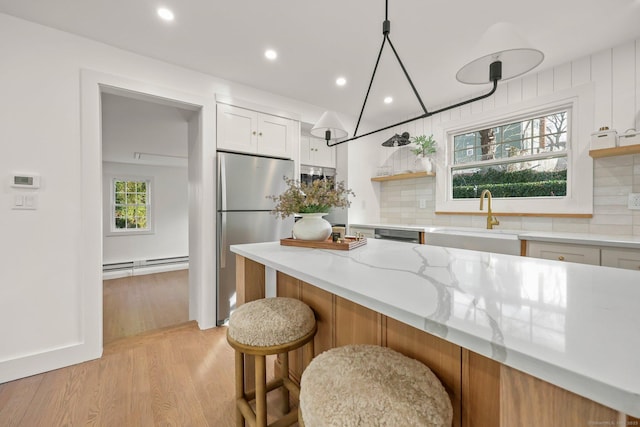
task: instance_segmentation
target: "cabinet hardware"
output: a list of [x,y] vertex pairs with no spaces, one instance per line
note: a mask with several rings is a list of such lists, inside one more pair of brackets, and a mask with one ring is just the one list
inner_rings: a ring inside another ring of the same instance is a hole
[[565,259],[565,257],[563,256],[559,256],[558,259],[560,261],[564,261]]
[[253,131],[252,134],[255,135],[256,135],[256,131]]

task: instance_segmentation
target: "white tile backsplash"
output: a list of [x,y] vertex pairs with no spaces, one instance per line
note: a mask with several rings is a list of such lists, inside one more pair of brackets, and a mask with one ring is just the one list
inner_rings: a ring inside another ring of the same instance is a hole
[[[516,217],[506,216],[498,217],[500,224],[497,228],[529,231],[548,231],[626,235],[640,235],[640,212],[627,209],[628,192],[640,192],[640,168],[636,166],[631,167],[628,160],[619,160],[615,158],[607,163],[607,167],[599,167],[598,162],[602,159],[597,159],[595,163],[596,177],[594,181],[594,213],[592,218]],[[486,226],[486,217],[482,215],[435,215],[435,178],[428,177],[406,180],[390,181],[380,183],[380,223],[451,226],[482,228]],[[640,156],[626,156],[636,162],[640,163]],[[424,208],[420,208],[420,200],[424,200]]]

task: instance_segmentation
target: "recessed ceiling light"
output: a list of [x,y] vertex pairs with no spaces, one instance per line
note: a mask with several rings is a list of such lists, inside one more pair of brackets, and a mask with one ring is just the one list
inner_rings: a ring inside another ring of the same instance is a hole
[[340,77],[336,79],[336,84],[339,86],[344,86],[346,83],[346,78],[342,77]]
[[265,51],[265,57],[270,60],[275,60],[277,57],[277,53],[275,50],[269,49]]
[[174,13],[170,10],[166,8],[157,8],[157,13],[159,17],[166,21],[173,21],[174,19]]
[[389,104],[393,102],[393,98],[390,96],[388,96],[384,98],[384,102],[385,104]]

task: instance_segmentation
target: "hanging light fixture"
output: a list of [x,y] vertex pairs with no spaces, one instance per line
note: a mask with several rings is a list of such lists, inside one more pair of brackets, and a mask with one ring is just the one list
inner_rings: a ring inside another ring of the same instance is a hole
[[[498,23],[489,28],[480,41],[477,49],[479,56],[461,68],[456,75],[458,81],[468,84],[481,84],[492,83],[492,88],[488,93],[433,111],[428,111],[398,54],[389,36],[390,30],[390,22],[388,18],[388,0],[385,0],[385,19],[383,23],[383,39],[359,116],[352,137],[332,143],[330,141],[346,137],[348,133],[335,112],[326,111],[310,132],[312,135],[324,138],[328,146],[333,146],[351,141],[417,120],[421,119],[490,97],[495,93],[499,80],[505,80],[517,77],[531,70],[540,64],[545,57],[541,51],[531,48],[511,25],[504,23]],[[357,133],[383,51],[387,41],[392,50],[423,111],[421,115],[359,135]]]
[[401,135],[396,133],[396,134],[384,142],[383,141],[382,146],[389,147],[397,147],[407,145],[410,143],[410,134],[407,132],[403,132]]

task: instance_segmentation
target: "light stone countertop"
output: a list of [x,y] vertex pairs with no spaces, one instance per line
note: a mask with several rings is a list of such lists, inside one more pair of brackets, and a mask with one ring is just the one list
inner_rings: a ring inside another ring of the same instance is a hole
[[350,251],[341,251],[282,246],[277,242],[237,245],[230,247],[236,253],[485,356],[632,416],[640,417],[640,327],[636,318],[640,301],[640,272],[620,269],[391,241],[369,239],[366,245]]
[[497,238],[501,235],[512,235],[517,236],[520,240],[549,242],[566,244],[587,245],[635,249],[640,249],[640,237],[616,235],[539,231],[516,230],[502,229],[498,227],[492,230],[488,230],[479,228],[444,226],[429,226],[410,224],[389,224],[373,223],[361,224],[356,223],[348,225],[363,228],[384,228],[400,230],[423,231],[426,233],[435,232],[449,232],[459,234],[464,234],[465,232],[478,233],[482,233],[489,237],[493,233]]

